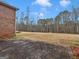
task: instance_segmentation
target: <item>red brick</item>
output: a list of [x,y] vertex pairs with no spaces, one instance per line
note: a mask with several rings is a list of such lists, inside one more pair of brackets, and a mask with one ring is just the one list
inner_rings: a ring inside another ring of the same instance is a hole
[[8,6],[1,4],[0,5],[0,37],[9,37],[15,35],[15,19],[16,17],[15,18],[16,10],[13,9],[8,7]]

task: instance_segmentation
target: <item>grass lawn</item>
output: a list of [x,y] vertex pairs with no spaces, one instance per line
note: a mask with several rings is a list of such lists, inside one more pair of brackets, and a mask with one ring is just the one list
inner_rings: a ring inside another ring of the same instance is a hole
[[16,38],[22,38],[29,39],[35,41],[41,41],[53,44],[58,44],[66,46],[73,45],[78,45],[79,43],[79,35],[77,34],[70,34],[56,33],[47,33],[33,32],[19,32],[21,33],[16,33]]
[[77,34],[71,34],[57,33],[47,33],[33,32],[19,32],[21,33],[16,33],[16,38],[21,38],[19,39],[23,38],[22,39],[24,38],[24,40],[28,40],[27,39],[35,41],[42,41],[47,43],[60,45],[66,47],[71,48],[72,52],[73,50],[73,55],[74,55],[73,59],[79,59],[79,35]]

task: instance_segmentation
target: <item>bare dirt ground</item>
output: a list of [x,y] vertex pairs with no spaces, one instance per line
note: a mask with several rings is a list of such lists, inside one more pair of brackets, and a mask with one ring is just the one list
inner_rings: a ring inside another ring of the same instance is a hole
[[77,44],[78,46],[79,42],[79,35],[77,34],[70,34],[56,33],[46,33],[32,32],[20,32],[22,33],[17,33],[16,36],[18,38],[22,38],[29,39],[35,41],[41,41],[49,43],[52,43],[66,45],[70,45]]
[[0,59],[72,59],[72,53],[71,55],[70,49],[68,49],[59,45],[50,44],[43,42],[36,42],[28,40],[8,40],[10,41],[6,40],[8,41],[0,41]]

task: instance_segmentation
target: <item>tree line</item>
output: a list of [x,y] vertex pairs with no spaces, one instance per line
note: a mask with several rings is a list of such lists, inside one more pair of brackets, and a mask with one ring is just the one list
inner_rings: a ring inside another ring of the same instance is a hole
[[[30,21],[30,19],[28,15],[26,15],[26,16],[22,13],[20,17],[19,22],[17,22],[16,27],[17,27],[17,31],[23,31],[36,32],[49,32],[62,33],[79,33],[79,7],[75,8],[71,8],[73,9],[71,11],[65,10],[61,12],[54,18],[38,19],[37,24],[33,24],[35,23],[32,21]],[[29,12],[28,11],[28,13],[29,13]]]

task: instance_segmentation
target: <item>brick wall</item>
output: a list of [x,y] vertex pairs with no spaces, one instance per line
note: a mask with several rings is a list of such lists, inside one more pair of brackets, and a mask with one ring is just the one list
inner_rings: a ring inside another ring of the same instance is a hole
[[12,9],[8,7],[1,5],[0,6],[0,37],[10,37],[15,34],[15,10]]

